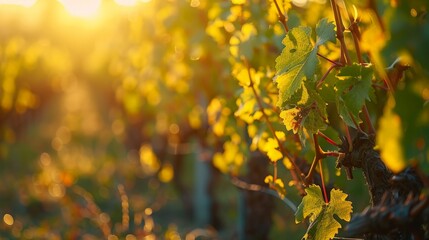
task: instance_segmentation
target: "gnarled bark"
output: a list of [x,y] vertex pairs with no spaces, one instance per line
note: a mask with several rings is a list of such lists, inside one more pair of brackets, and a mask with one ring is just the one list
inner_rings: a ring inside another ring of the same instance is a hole
[[366,239],[422,239],[423,233],[423,211],[429,204],[428,200],[420,200],[419,195],[423,186],[422,182],[413,169],[408,169],[398,175],[394,175],[385,165],[381,159],[379,152],[374,149],[375,143],[375,137],[358,131],[353,140],[351,151],[347,142],[345,139],[340,147],[340,152],[344,153],[343,157],[338,159],[337,167],[343,167],[350,172],[352,168],[358,168],[362,170],[367,184],[371,199],[371,206],[366,209],[361,213],[354,216],[346,229],[348,236],[362,236]]

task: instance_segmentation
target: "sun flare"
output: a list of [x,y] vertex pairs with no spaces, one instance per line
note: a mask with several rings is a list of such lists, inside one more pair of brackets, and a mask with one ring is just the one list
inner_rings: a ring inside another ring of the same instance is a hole
[[82,17],[87,18],[96,16],[100,8],[101,4],[101,0],[59,0],[70,14],[77,17]]
[[132,6],[136,5],[138,1],[136,0],[115,0],[115,1],[118,5],[127,6]]
[[34,5],[37,0],[0,0],[0,4],[13,5],[17,5],[21,6],[30,7]]

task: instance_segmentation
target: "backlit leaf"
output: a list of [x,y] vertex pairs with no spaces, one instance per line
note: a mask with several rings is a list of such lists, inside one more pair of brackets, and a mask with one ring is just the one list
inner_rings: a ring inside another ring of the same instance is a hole
[[313,47],[311,43],[311,28],[307,27],[299,27],[290,30],[282,42],[285,46],[280,56],[276,60],[276,65],[277,75],[275,81],[277,82],[279,90],[279,100],[277,104],[279,107],[292,96],[301,86],[305,77],[311,77],[316,68],[317,60],[316,55],[312,51]]
[[264,148],[263,150],[265,151],[272,162],[275,162],[279,160],[283,157],[283,154],[277,149],[279,146],[277,140],[273,138],[269,138],[265,144]]
[[394,172],[397,173],[405,169],[406,165],[402,148],[401,144],[402,134],[402,128],[401,119],[398,115],[393,112],[393,108],[395,105],[394,99],[390,96],[385,107],[383,116],[379,119],[379,128],[378,128],[376,141],[380,151],[381,158],[388,168]]
[[311,42],[311,28],[307,27],[298,27],[290,30],[282,42],[285,46],[281,54],[276,60],[276,69],[277,71],[275,80],[279,89],[279,100],[277,104],[280,107],[295,94],[295,92],[301,88],[305,79],[313,79],[318,63],[317,54],[319,47],[329,41],[335,41],[335,36],[334,25],[326,19],[322,19],[317,25],[316,29],[317,39],[314,48]]
[[326,103],[315,91],[311,90],[307,95],[307,98],[312,100],[307,101],[306,104],[297,106],[297,107],[282,111],[280,115],[287,130],[293,130],[294,133],[297,133],[304,128],[310,133],[315,133],[326,128],[327,120]]
[[225,142],[223,146],[224,153],[215,153],[214,157],[213,158],[213,162],[214,166],[220,170],[221,172],[226,173],[237,174],[241,166],[244,162],[245,157],[241,148],[240,142],[235,139],[239,138],[235,138],[230,141]]
[[297,133],[300,127],[301,122],[300,111],[298,108],[293,108],[291,109],[285,110],[280,113],[280,116],[283,120],[284,125],[285,125],[287,130],[293,130],[294,133]]
[[343,220],[350,222],[352,210],[352,206],[350,201],[346,201],[347,195],[340,190],[334,189],[330,192],[330,203],[325,203],[320,187],[313,184],[305,190],[307,194],[302,200],[301,204],[299,205],[296,214],[295,212],[296,223],[302,222],[305,218],[309,217],[310,224],[305,235],[304,235],[303,239],[328,240],[333,238],[338,233],[338,229],[341,228],[341,224],[335,219],[334,215]]

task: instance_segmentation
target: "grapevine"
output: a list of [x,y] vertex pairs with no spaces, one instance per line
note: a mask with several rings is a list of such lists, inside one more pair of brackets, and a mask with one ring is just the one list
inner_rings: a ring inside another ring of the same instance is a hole
[[[206,236],[215,238],[268,239],[274,226],[296,223],[301,239],[428,239],[429,201],[427,194],[429,185],[429,89],[428,6],[425,0],[408,1],[354,0],[238,0],[100,1],[99,14],[89,18],[74,17],[65,0],[57,4],[41,3],[27,9],[0,4],[1,24],[5,30],[0,41],[0,173],[7,180],[14,179],[10,188],[0,186],[0,195],[13,197],[2,208],[18,213],[1,213],[5,224],[0,226],[0,235],[26,238],[22,232],[32,228],[34,217],[49,212],[49,206],[56,206],[69,222],[54,237],[86,238],[85,233],[111,239],[162,236],[167,239],[177,239],[180,231],[189,231],[185,239]],[[197,229],[178,230],[178,225],[159,226],[154,222],[175,195],[183,211],[183,221],[192,222]],[[84,231],[79,228],[84,224],[96,226],[97,231]],[[119,207],[110,218],[106,212],[114,205]],[[99,200],[113,199],[114,203],[97,205]],[[22,181],[11,173],[25,171]],[[279,209],[284,207],[290,216],[286,218]],[[33,136],[33,126],[40,126]],[[49,21],[43,18],[55,13]],[[25,151],[14,146],[26,146]],[[32,186],[22,190],[23,185]]]

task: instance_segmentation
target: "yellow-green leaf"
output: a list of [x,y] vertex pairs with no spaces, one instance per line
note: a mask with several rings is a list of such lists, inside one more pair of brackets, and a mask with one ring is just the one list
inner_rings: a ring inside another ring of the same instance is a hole
[[269,138],[265,144],[264,147],[264,151],[265,151],[272,162],[275,162],[279,160],[283,157],[283,154],[278,150],[277,149],[279,146],[277,141],[273,138]]
[[352,210],[352,204],[350,201],[346,201],[347,195],[340,190],[334,189],[330,192],[330,203],[325,203],[320,187],[313,184],[305,190],[307,194],[302,200],[295,214],[295,219],[297,223],[302,222],[305,218],[309,217],[310,223],[306,233],[302,239],[327,240],[331,239],[338,233],[338,229],[341,228],[341,224],[334,218],[334,215],[343,220],[350,221]]
[[406,162],[404,158],[404,155],[401,144],[402,134],[401,118],[393,112],[393,108],[395,104],[393,97],[390,97],[387,102],[385,107],[383,116],[379,119],[379,128],[377,132],[377,146],[379,147],[381,158],[388,168],[394,172],[397,173],[403,170],[406,166]]

